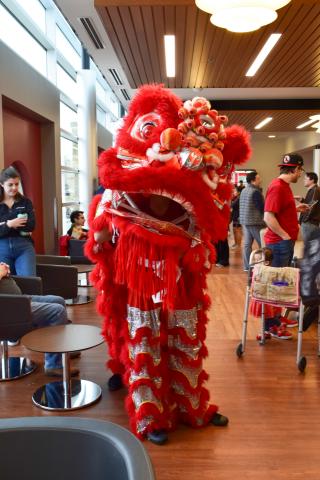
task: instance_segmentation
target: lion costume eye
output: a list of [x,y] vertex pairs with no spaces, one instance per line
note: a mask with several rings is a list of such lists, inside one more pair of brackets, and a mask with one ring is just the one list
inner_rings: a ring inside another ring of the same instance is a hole
[[149,121],[144,123],[140,126],[140,133],[141,137],[147,139],[151,136],[153,131],[156,126],[157,128],[157,123],[153,121]]
[[210,129],[215,126],[214,120],[208,115],[201,115],[200,118],[201,125],[208,129]]
[[149,139],[153,134],[155,129],[160,125],[161,119],[160,115],[154,112],[149,112],[149,113],[142,115],[136,119],[131,129],[130,133],[132,137],[139,141],[143,142]]

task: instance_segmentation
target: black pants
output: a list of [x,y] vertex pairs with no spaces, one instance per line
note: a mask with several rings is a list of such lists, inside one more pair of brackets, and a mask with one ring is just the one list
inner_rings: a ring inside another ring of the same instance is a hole
[[220,241],[216,244],[215,245],[217,256],[216,263],[218,263],[224,266],[228,266],[229,264],[229,251],[228,240],[226,239],[227,240]]

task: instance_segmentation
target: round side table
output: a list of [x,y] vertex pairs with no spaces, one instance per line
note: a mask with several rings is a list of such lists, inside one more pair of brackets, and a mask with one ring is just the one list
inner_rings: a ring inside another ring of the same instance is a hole
[[101,395],[101,390],[100,386],[93,382],[87,380],[71,379],[70,372],[70,362],[69,353],[71,352],[89,349],[99,345],[104,342],[103,338],[98,327],[86,325],[80,325],[68,324],[64,325],[40,328],[28,333],[21,338],[21,343],[27,348],[34,351],[45,353],[61,353],[63,366],[63,380],[49,383],[44,385],[37,389],[33,395],[32,399],[36,406],[49,410],[60,411],[79,409],[90,405],[97,401]]
[[[85,264],[74,264],[75,268],[76,266],[78,270],[78,275],[81,274],[85,274],[86,278],[85,279],[85,284],[81,284],[81,283],[78,279],[78,287],[84,287],[88,288],[93,286],[89,283],[89,275],[93,269],[95,265]],[[91,302],[94,300],[89,296],[91,295],[86,295],[79,293],[76,298],[70,299],[65,299],[66,305],[70,306],[86,304]]]

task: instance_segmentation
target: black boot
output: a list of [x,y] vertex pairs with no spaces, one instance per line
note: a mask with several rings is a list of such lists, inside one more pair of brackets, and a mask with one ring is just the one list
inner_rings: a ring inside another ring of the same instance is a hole
[[146,436],[148,440],[157,445],[161,445],[165,444],[168,440],[168,436],[166,431],[162,430],[155,430],[146,434],[148,435]]
[[210,422],[211,423],[216,426],[227,426],[229,421],[227,417],[217,412],[216,412],[211,419]]
[[110,391],[116,391],[122,388],[123,386],[122,378],[120,374],[116,373],[117,374],[113,374],[109,379],[107,383]]

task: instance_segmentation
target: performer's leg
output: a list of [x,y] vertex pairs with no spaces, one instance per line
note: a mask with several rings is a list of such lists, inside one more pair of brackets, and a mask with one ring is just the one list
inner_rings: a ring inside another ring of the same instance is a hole
[[209,391],[202,385],[208,377],[202,366],[203,358],[207,355],[207,350],[204,344],[204,326],[198,327],[205,324],[205,320],[203,312],[194,307],[194,308],[183,310],[176,310],[169,315],[168,322],[169,367],[171,371],[170,375],[171,377],[170,382],[179,411],[179,418],[184,422],[196,428],[201,427],[211,422],[216,425],[227,425],[228,419],[217,412],[218,406],[209,403]]
[[127,368],[124,378],[129,390],[126,404],[129,415],[132,430],[140,439],[149,438],[152,442],[157,434],[161,440],[154,443],[164,443],[167,437],[165,432],[171,429],[172,423],[170,408],[169,390],[167,378],[167,354],[161,352],[161,335],[160,322],[161,308],[159,304],[155,305],[152,301],[147,305],[136,300],[128,305],[127,316],[128,339]]

